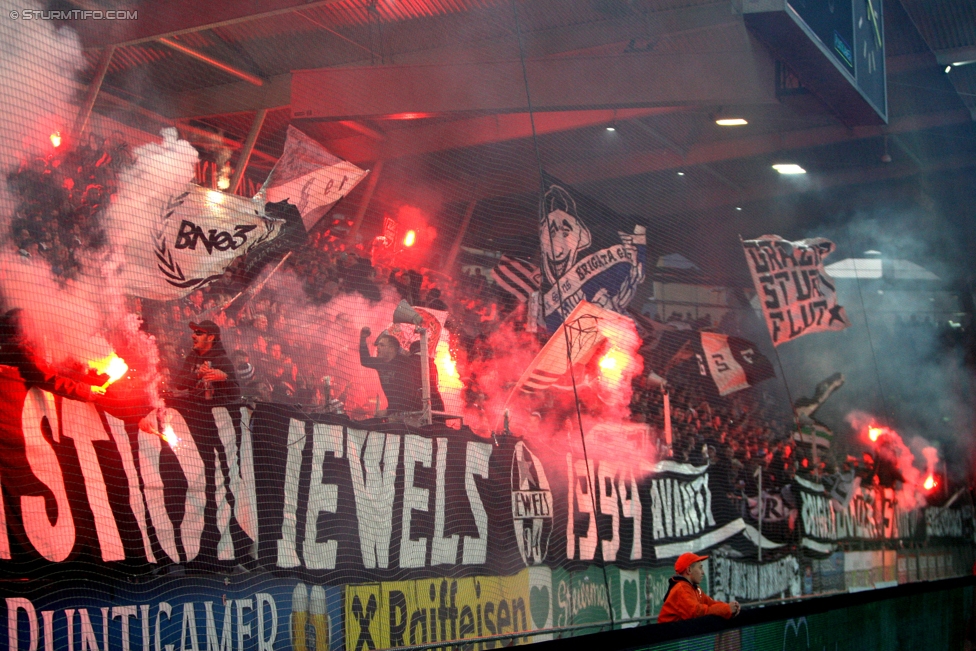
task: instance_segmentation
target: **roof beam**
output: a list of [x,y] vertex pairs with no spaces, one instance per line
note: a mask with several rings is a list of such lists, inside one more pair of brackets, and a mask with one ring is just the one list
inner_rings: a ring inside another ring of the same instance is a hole
[[[585,54],[624,55],[632,42],[637,49],[654,48],[661,37],[707,30],[714,32],[714,43],[742,43],[745,30],[740,17],[732,14],[728,1],[705,5],[650,13],[639,21],[630,16],[576,25],[534,29],[524,26],[525,54],[530,58],[578,56]],[[509,30],[484,27],[493,24],[484,10],[438,16],[419,20],[404,21],[383,26],[385,37],[397,49],[393,55],[398,65],[422,65],[447,61],[458,63],[510,60],[519,55],[513,28]],[[174,117],[199,117],[285,107],[290,102],[290,88],[269,95],[266,105],[261,105],[260,96],[236,83],[178,93],[169,104],[175,108],[168,114]],[[323,61],[321,67],[340,66],[369,66],[370,60],[357,54],[352,58]],[[282,74],[274,79],[290,81],[290,75]],[[292,68],[307,68],[305,64]]]
[[246,82],[239,82],[186,91],[175,95],[169,104],[172,108],[167,113],[172,119],[182,119],[201,118],[238,113],[252,112],[263,109],[272,110],[289,106],[291,102],[291,73],[274,76],[266,80],[263,86],[258,87]]
[[[115,121],[127,115],[136,116],[156,124],[160,129],[168,126],[175,127],[183,133],[185,138],[193,142],[203,141],[212,145],[216,143],[234,150],[242,149],[243,143],[229,138],[214,131],[197,127],[172,119],[108,93],[104,89],[99,95],[96,107],[103,111],[112,115]],[[252,155],[272,164],[276,162],[277,158],[254,148]],[[130,127],[136,131],[146,133],[145,129]],[[155,133],[150,136],[156,138],[159,133]]]
[[180,43],[168,38],[160,38],[158,42],[170,48],[183,54],[243,80],[251,84],[259,87],[264,84],[263,80],[259,77],[228,63],[222,61],[203,52]]
[[[695,105],[776,103],[772,60],[765,52],[743,43],[720,51],[664,54],[648,53],[601,57],[534,59],[525,62],[533,109],[541,112],[550,111]],[[320,69],[292,73],[291,105],[294,117],[333,120],[413,114],[444,114],[464,112],[527,112],[528,105],[520,60],[494,62]],[[331,89],[350,89],[344,93],[331,93]]]
[[[592,183],[677,169],[687,170],[725,161],[793,151],[892,134],[907,133],[940,127],[970,123],[970,117],[965,110],[899,118],[883,128],[875,126],[850,129],[842,127],[822,127],[691,145],[684,156],[666,148],[620,156],[602,155],[598,158],[558,158],[545,164],[546,170],[567,183],[578,184]],[[521,168],[510,166],[494,170],[480,182],[474,197],[479,199],[537,191],[538,177],[534,163]],[[732,188],[722,181],[730,189],[722,196],[731,197],[726,203],[745,201],[741,188]]]
[[[532,137],[532,125],[527,112],[474,117],[430,124],[419,121],[416,127],[390,130],[380,139],[371,134],[365,134],[323,141],[323,145],[333,153],[354,162],[385,160]],[[535,132],[540,135],[624,122],[675,111],[673,107],[611,110],[606,109],[540,113],[535,115]]]
[[944,126],[968,123],[972,120],[966,111],[958,111],[904,117],[893,121],[887,127],[867,126],[850,129],[840,126],[833,126],[768,134],[760,136],[708,142],[692,145],[683,157],[668,148],[621,156],[602,156],[597,165],[591,160],[575,160],[546,167],[551,173],[567,182],[582,183],[636,175],[679,168],[803,149],[893,134],[905,133]]
[[944,66],[956,63],[967,63],[976,62],[976,46],[937,50],[933,51],[939,64]]
[[[860,185],[976,166],[971,157],[955,155],[932,161],[921,168],[910,162],[896,163],[865,169],[845,170],[816,176],[811,183],[789,183],[779,177],[767,183],[753,185],[739,194],[717,186],[707,189],[701,189],[688,195],[688,201],[676,209],[664,211],[653,216],[675,215],[710,210],[726,206],[739,206],[771,199],[855,185]],[[619,205],[618,210],[625,208]]]
[[204,3],[181,0],[155,0],[138,4],[138,19],[125,21],[75,21],[74,27],[78,29],[86,49],[98,49],[111,45],[121,47],[212,29],[219,27],[310,9],[335,3],[337,0],[214,0]]

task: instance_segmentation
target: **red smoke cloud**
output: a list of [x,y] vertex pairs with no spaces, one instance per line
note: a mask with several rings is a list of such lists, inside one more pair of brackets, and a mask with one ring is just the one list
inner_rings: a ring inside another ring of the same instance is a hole
[[[582,459],[583,443],[580,437],[581,420],[588,456],[592,459],[615,463],[638,474],[648,473],[654,461],[646,425],[631,422],[629,407],[632,394],[632,379],[643,370],[643,360],[637,353],[640,339],[632,323],[627,321],[628,327],[600,326],[602,341],[588,358],[546,391],[530,394],[519,391],[510,396],[517,381],[542,347],[542,342],[535,335],[516,328],[510,318],[481,345],[476,346],[474,358],[459,360],[460,375],[469,394],[464,423],[483,436],[502,431],[507,407],[509,427],[513,434],[525,438],[534,452],[550,463],[566,464],[566,453]],[[580,413],[577,417],[576,395],[579,399]]]
[[881,484],[886,485],[900,481],[901,487],[897,495],[899,507],[906,509],[911,509],[925,504],[925,496],[938,486],[938,480],[933,473],[938,460],[938,451],[932,447],[923,448],[923,453],[927,462],[927,467],[924,473],[914,465],[915,457],[900,435],[894,429],[877,423],[873,416],[862,412],[852,412],[846,418],[858,434],[858,438],[866,445],[872,448],[876,471]]

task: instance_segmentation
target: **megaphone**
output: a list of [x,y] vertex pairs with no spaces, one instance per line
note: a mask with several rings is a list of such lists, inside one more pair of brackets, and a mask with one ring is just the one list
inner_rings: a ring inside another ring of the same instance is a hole
[[423,324],[423,320],[420,314],[404,299],[397,306],[393,315],[393,323],[410,323],[418,326]]

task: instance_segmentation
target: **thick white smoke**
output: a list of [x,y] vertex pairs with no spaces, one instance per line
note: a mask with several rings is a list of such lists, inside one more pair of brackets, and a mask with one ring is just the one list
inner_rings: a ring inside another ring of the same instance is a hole
[[[4,309],[23,308],[27,314],[28,336],[50,364],[83,367],[90,361],[102,358],[115,350],[121,351],[140,367],[140,378],[147,383],[149,401],[158,403],[155,390],[158,355],[154,341],[139,329],[139,319],[126,311],[125,298],[115,274],[121,261],[111,248],[98,254],[84,254],[85,264],[78,278],[61,283],[54,281],[49,264],[40,256],[18,255],[9,244],[7,250],[0,253],[0,289]],[[7,241],[18,200],[10,191],[5,177],[26,162],[56,153],[51,134],[61,135],[59,152],[75,146],[77,135],[70,132],[79,108],[75,103],[81,89],[74,79],[84,64],[78,35],[66,28],[57,29],[52,21],[11,19],[11,11],[33,8],[29,4],[0,1],[0,136],[0,242]],[[121,195],[127,198],[147,184],[165,185],[167,168],[155,162],[177,147],[184,161],[187,157],[186,147],[168,144],[146,146],[138,153],[145,156],[142,165],[124,179]]]
[[[0,168],[5,174],[17,167],[23,159],[48,154],[52,150],[51,134],[58,132],[67,135],[78,109],[71,102],[80,90],[74,76],[83,64],[80,42],[76,33],[68,29],[57,29],[52,21],[10,19],[11,11],[41,7],[29,2],[0,1],[0,88]],[[13,203],[4,183],[0,183],[0,228],[5,232],[12,214]]]
[[[179,139],[177,129],[167,128],[162,131],[162,142],[145,145],[135,150],[135,164],[122,172],[119,182],[119,192],[105,216],[105,225],[113,249],[117,252],[125,251],[134,240],[137,248],[144,248],[151,239],[155,219],[159,214],[161,197],[175,196],[187,190],[194,177],[194,168],[200,156],[189,142]],[[119,262],[124,266],[124,259]]]

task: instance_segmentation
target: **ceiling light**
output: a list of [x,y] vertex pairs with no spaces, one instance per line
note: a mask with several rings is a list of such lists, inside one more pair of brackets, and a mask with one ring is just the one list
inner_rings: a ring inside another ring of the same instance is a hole
[[795,175],[806,174],[806,170],[797,164],[775,164],[771,167],[781,174],[788,175]]
[[612,125],[606,127],[606,130],[610,132],[614,132],[616,129],[615,130],[615,126]]
[[976,59],[972,60],[963,61],[955,62],[954,62],[950,65],[953,67],[958,67],[968,65],[975,63],[976,63]]
[[740,207],[736,207],[735,210],[738,211],[742,211],[742,208]]
[[677,172],[677,175],[679,176],[683,176],[686,174],[683,172],[679,172],[681,171]]
[[748,124],[747,120],[743,118],[721,118],[715,120],[715,123],[720,126],[743,126]]
[[947,65],[944,71],[947,75],[952,69],[952,67],[951,65]]

